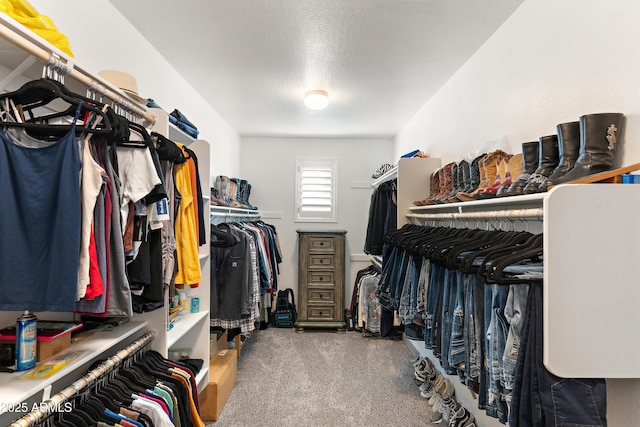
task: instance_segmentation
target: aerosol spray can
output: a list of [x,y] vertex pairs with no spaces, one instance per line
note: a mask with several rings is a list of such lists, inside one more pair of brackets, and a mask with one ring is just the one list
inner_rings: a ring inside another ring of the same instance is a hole
[[37,317],[25,310],[24,314],[17,318],[16,327],[16,370],[23,371],[34,368],[36,364],[37,334]]

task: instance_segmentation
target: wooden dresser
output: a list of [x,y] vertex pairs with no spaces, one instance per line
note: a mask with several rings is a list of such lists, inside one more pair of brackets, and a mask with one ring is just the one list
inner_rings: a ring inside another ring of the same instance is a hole
[[295,325],[298,332],[308,328],[347,330],[344,319],[345,245],[346,230],[297,230],[298,236],[298,320]]

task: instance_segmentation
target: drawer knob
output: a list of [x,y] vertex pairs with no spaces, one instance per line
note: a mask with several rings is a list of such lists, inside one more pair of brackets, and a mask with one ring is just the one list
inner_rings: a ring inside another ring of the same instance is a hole
[[320,246],[323,246],[325,244],[322,242],[321,241]]
[[322,281],[323,281],[323,276],[320,276],[319,280]]
[[320,263],[323,264],[324,260],[320,260]]
[[323,298],[323,294],[320,294],[320,298],[322,299]]
[[323,313],[323,312],[321,310],[319,313],[321,317]]

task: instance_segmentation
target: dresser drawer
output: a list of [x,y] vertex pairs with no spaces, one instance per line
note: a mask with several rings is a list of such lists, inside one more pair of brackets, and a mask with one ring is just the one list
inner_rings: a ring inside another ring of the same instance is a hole
[[335,290],[332,288],[318,288],[314,287],[308,289],[308,304],[319,304],[328,303],[332,305],[334,303],[335,295]]
[[335,267],[335,260],[333,255],[327,254],[308,254],[308,263],[309,267],[322,267],[331,268]]
[[309,305],[307,310],[308,314],[308,320],[312,321],[325,320],[335,320],[335,306],[319,306]]
[[324,252],[331,253],[335,252],[335,238],[330,236],[310,236],[308,240],[308,247],[310,252]]
[[318,285],[318,284],[322,285],[331,284],[331,285],[335,284],[335,280],[334,271],[330,270],[325,271],[317,270],[314,271],[308,271],[308,283],[311,287],[311,285]]

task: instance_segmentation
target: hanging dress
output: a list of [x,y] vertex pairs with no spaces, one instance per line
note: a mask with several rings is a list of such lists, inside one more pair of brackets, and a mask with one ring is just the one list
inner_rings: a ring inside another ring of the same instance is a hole
[[55,143],[36,148],[22,146],[12,140],[4,130],[0,130],[0,310],[65,311],[74,311],[77,291],[81,216],[80,197],[80,173],[81,165],[75,129],[79,106],[70,131]]

